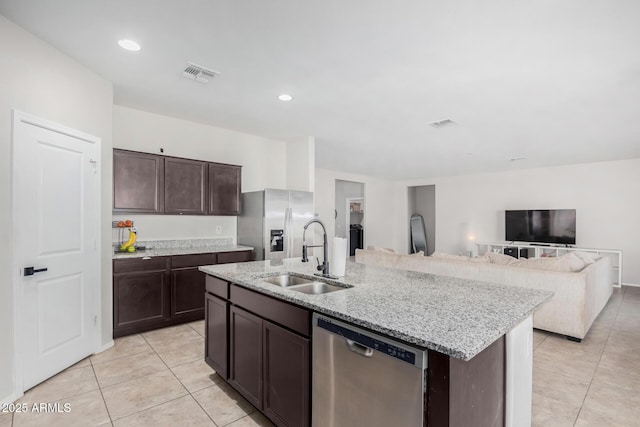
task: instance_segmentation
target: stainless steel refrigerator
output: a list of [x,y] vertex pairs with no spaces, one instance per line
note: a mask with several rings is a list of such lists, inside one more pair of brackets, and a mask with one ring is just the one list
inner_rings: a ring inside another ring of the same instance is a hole
[[[313,193],[304,191],[266,189],[262,191],[242,193],[242,213],[238,218],[238,244],[255,247],[256,260],[271,260],[302,256],[302,238],[304,224],[314,217],[313,206]],[[307,239],[313,243],[313,231],[309,230]]]

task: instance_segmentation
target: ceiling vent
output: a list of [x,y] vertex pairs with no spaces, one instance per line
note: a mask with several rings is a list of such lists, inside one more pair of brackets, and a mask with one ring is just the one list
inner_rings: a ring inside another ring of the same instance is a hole
[[183,72],[183,76],[187,78],[192,79],[196,81],[204,84],[210,82],[208,81],[221,73],[198,65],[190,62]]
[[430,125],[436,128],[441,128],[449,126],[456,124],[455,122],[449,119],[445,119],[441,120],[430,123]]

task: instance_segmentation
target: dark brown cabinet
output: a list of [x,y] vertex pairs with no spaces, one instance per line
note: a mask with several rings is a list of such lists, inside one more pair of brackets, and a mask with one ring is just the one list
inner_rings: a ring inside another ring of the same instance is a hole
[[[228,356],[228,378],[221,374],[234,388],[278,426],[310,426],[310,312],[302,308],[223,281],[208,275],[207,280],[206,362],[220,373]],[[224,342],[224,314],[226,309],[229,313],[226,332],[228,336]],[[228,353],[223,350],[228,346]]]
[[183,215],[240,215],[241,176],[241,166],[216,163],[118,149],[114,149],[113,154],[113,213],[139,213]]
[[164,161],[162,157],[150,154],[114,149],[113,154],[113,213],[164,213]]
[[166,157],[164,160],[164,195],[165,205],[164,212],[168,214],[176,214],[203,215],[207,213],[207,162],[176,158]]
[[204,315],[204,299],[206,274],[198,270],[198,266],[203,265],[210,265],[216,263],[216,254],[212,253],[205,254],[183,255],[171,257],[171,317],[174,319],[181,319],[186,322],[187,321],[202,319]]
[[232,165],[209,163],[209,200],[208,213],[214,215],[240,215],[241,174],[241,167]]
[[224,379],[228,379],[228,340],[229,302],[212,294],[207,293],[205,310],[206,312],[205,337],[205,362],[210,366]]
[[301,426],[308,425],[309,420],[310,384],[309,379],[310,363],[310,340],[288,331],[281,327],[265,320],[263,324],[263,412],[278,425],[289,426]]
[[[237,254],[235,259],[250,260],[251,251],[212,253],[159,257],[149,257],[125,259],[117,259],[113,261],[113,301],[114,337],[118,337],[187,322],[203,319],[205,315],[205,294],[207,275],[198,270],[198,266],[216,264],[218,255],[225,261],[227,254]],[[224,298],[229,299],[227,294]]]
[[153,328],[156,324],[162,324],[170,318],[169,257],[160,257],[145,259],[119,260],[114,261],[113,295],[114,305],[113,317],[114,321],[114,336],[117,337]]
[[239,392],[251,403],[258,408],[262,409],[263,380],[262,375],[262,319],[236,306],[232,306],[230,312],[230,364],[229,381],[234,387]]

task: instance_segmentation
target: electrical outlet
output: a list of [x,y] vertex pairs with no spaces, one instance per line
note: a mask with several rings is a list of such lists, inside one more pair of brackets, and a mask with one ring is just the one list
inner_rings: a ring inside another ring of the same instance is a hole
[[219,224],[216,228],[216,234],[222,234],[223,230],[223,227],[220,225]]

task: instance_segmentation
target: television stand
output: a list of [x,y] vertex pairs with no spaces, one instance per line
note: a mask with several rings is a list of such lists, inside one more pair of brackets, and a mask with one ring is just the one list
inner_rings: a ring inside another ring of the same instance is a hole
[[479,242],[474,245],[473,256],[477,256],[490,252],[500,253],[502,254],[507,253],[517,255],[521,254],[521,250],[527,251],[530,258],[533,251],[535,257],[553,257],[576,251],[594,253],[601,256],[609,256],[611,259],[615,277],[613,285],[616,287],[621,287],[622,281],[622,265],[623,259],[621,250],[586,248],[580,248],[572,246],[567,246],[536,243],[491,242]]

